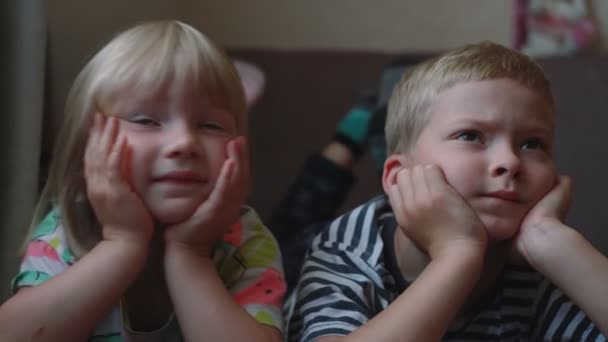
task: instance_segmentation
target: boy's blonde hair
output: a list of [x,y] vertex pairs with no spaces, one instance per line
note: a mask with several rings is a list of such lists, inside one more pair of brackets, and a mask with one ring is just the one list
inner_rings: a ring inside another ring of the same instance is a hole
[[101,228],[88,201],[84,175],[84,154],[89,130],[95,112],[102,112],[114,103],[127,96],[153,96],[169,85],[196,89],[215,106],[226,110],[235,116],[239,133],[246,134],[247,121],[245,97],[239,77],[232,63],[225,53],[201,33],[189,25],[176,21],[158,21],[140,24],[119,34],[98,52],[86,65],[76,78],[68,96],[61,130],[56,143],[47,181],[35,210],[28,237],[51,208],[59,211],[70,249],[77,258],[89,251],[101,238]]
[[388,154],[405,153],[413,146],[427,121],[433,99],[441,92],[461,82],[486,80],[506,78],[514,81],[536,92],[546,100],[553,109],[553,101],[549,82],[539,65],[526,55],[498,44],[486,42],[468,45],[428,60],[415,67],[408,74],[404,76],[394,90],[389,102],[387,119],[385,128]]

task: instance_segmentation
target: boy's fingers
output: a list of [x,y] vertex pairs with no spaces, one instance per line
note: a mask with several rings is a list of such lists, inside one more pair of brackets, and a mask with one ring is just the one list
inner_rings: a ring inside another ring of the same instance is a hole
[[400,189],[398,185],[394,184],[389,187],[388,196],[389,194],[389,200],[393,209],[397,221],[399,225],[407,225],[407,220],[404,209],[404,204],[400,193]]
[[414,210],[416,210],[414,193],[413,190],[412,177],[411,170],[406,168],[402,168],[397,175],[397,182],[399,190],[399,194],[401,197],[403,210],[409,215]]
[[420,166],[416,166],[413,170],[413,195],[416,201],[422,205],[428,205],[431,198],[430,195],[431,195],[428,186],[428,182],[426,179],[426,171],[424,167]]
[[556,208],[558,213],[562,219],[565,215],[570,205],[572,190],[572,182],[570,176],[559,176],[556,187],[549,196],[552,196],[556,202]]

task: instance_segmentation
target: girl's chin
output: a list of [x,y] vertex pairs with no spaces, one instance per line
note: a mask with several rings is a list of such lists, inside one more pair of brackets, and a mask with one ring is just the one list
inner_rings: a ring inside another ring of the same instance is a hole
[[181,204],[175,203],[169,203],[156,207],[151,207],[150,209],[154,217],[157,222],[163,225],[172,225],[176,224],[181,223],[188,220],[192,216],[196,210],[198,206],[191,203],[185,203]]

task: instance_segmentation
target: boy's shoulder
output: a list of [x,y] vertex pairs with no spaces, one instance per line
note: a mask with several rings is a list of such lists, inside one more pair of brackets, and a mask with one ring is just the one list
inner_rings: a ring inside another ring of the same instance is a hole
[[375,258],[379,257],[379,253],[383,248],[382,230],[383,230],[395,225],[394,216],[388,200],[387,196],[383,194],[375,197],[349,211],[335,219],[327,223],[320,233],[313,241],[311,250],[320,249],[332,249],[336,251],[343,251],[356,254],[364,259]]

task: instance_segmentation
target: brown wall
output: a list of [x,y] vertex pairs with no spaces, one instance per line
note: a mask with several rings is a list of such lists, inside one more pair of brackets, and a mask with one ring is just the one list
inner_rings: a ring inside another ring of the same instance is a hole
[[[511,1],[464,0],[454,1],[432,0],[331,0],[288,1],[280,0],[232,0],[210,1],[184,0],[171,1],[165,0],[109,0],[101,2],[62,0],[54,0],[47,3],[49,20],[50,60],[50,102],[47,125],[54,133],[69,85],[87,59],[116,32],[139,21],[162,18],[172,18],[184,20],[196,26],[221,44],[229,48],[266,47],[286,49],[323,49],[386,50],[397,51],[442,49],[481,39],[488,39],[508,44],[510,35]],[[46,144],[54,139],[47,129]]]

